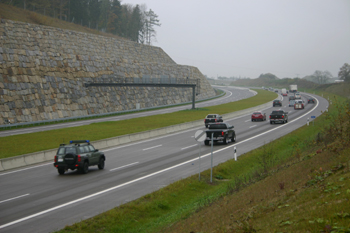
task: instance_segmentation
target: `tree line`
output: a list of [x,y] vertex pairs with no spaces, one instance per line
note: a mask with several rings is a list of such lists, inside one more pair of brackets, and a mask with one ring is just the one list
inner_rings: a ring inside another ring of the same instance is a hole
[[[331,73],[328,71],[323,71],[317,70],[313,73],[314,74],[308,75],[302,78],[303,79],[319,84],[323,84],[332,83],[336,80],[342,80],[346,82],[350,82],[350,66],[348,63],[344,63],[344,64],[340,69],[338,73],[338,77],[333,77]],[[263,78],[267,80],[280,80],[278,77],[273,74],[269,73],[265,74],[261,74],[258,78]],[[249,79],[251,78],[241,77],[228,77],[230,78],[218,76],[217,79],[222,80],[233,80],[231,81],[242,79]],[[208,77],[206,76],[208,80],[209,78]]]
[[139,43],[151,45],[156,39],[156,33],[155,26],[162,26],[159,22],[158,16],[152,9],[148,10],[145,4],[134,6],[130,4],[121,4],[121,1],[117,0],[3,0],[0,2],[28,10],[51,17],[56,18],[91,28],[123,37]]

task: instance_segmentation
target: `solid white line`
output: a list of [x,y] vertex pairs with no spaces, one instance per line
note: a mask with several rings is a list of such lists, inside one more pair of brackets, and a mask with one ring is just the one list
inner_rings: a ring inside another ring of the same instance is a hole
[[[11,222],[3,225],[0,225],[0,229],[19,223],[38,216],[48,213],[61,208],[65,207],[96,196],[115,190],[119,188],[136,182],[156,175],[173,169],[192,162],[197,160],[208,156],[212,154],[210,153],[207,154],[184,162],[165,169],[150,174],[136,179],[116,186],[109,188],[93,194],[74,200],[70,202],[59,205],[54,207],[37,213],[17,220]],[[300,119],[301,118],[305,116],[314,110],[315,110],[319,103],[317,100],[317,103],[314,108],[310,110],[310,111],[299,117],[286,124],[284,124],[280,126],[255,136],[229,146],[223,148],[213,152],[213,154],[229,149],[235,146],[251,140],[255,138],[271,132],[285,126],[286,125]]]
[[251,128],[258,126],[256,125],[254,125],[252,126],[248,127]]
[[138,164],[140,162],[137,162],[133,163],[119,167],[118,168],[110,169],[110,171],[112,171],[120,169],[131,166],[135,164]]
[[47,163],[45,164],[40,165],[27,168],[13,171],[4,173],[0,173],[0,176],[9,174],[22,171],[31,169],[39,167],[49,165],[54,163]]
[[0,201],[0,203],[2,203],[16,199],[26,196],[31,195],[29,194],[30,193],[26,194],[16,197],[12,198],[2,201]]
[[163,145],[158,145],[156,146],[143,149],[143,151],[155,148],[160,147]]
[[252,120],[247,120],[244,122],[248,122]]
[[196,144],[194,145],[193,145],[183,148],[180,149],[182,150],[187,149],[198,145]]

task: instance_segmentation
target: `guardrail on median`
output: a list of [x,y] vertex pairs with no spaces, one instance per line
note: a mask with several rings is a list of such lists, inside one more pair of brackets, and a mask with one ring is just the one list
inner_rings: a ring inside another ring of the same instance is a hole
[[[198,120],[196,121],[180,124],[147,131],[126,135],[95,141],[92,142],[96,148],[101,150],[114,147],[133,142],[138,142],[138,141],[157,137],[171,133],[173,133],[192,128],[202,126],[204,127],[203,120]],[[56,154],[57,149],[48,150],[22,155],[4,159],[0,159],[0,171],[4,171],[18,168],[22,167],[41,163],[49,161],[53,161],[54,157]],[[247,109],[239,111],[226,114],[222,114],[225,120],[236,117],[242,116],[257,110],[265,108],[272,106],[270,102],[268,103]]]

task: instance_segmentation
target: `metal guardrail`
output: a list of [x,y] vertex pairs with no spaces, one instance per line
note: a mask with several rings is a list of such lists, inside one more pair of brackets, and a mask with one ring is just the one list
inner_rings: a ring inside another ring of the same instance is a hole
[[[48,124],[65,122],[70,121],[75,121],[88,119],[93,118],[105,117],[115,115],[125,114],[129,113],[152,110],[167,107],[174,107],[183,105],[190,104],[193,102],[191,100],[190,102],[186,102],[178,104],[166,105],[157,106],[153,107],[136,109],[120,111],[107,113],[100,114],[86,115],[88,116],[71,117],[63,118],[40,121],[28,122],[2,125],[0,126],[0,130],[4,130],[24,126],[29,126],[42,125]],[[196,102],[201,102],[206,101],[217,98],[222,96],[226,93],[224,91],[222,94],[209,98],[197,100]]]

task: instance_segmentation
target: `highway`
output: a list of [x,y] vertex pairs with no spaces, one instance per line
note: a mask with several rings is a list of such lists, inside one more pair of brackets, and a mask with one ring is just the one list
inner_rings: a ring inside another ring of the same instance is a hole
[[[84,175],[72,170],[60,177],[51,163],[46,163],[31,167],[0,173],[0,232],[49,232],[61,229],[65,226],[91,217],[159,189],[175,181],[198,173],[200,160],[201,171],[210,169],[210,146],[205,146],[201,142],[201,158],[199,159],[199,145],[194,137],[196,131],[205,130],[204,123],[202,127],[194,128],[174,134],[142,141],[104,150],[107,159],[105,170],[100,170],[96,167],[90,167],[89,173]],[[273,109],[283,109],[289,112],[289,121],[285,124],[271,125],[268,120],[263,122],[251,122],[250,115],[224,120],[235,127],[237,138],[236,143],[214,145],[214,166],[233,158],[233,147],[237,146],[237,155],[239,156],[283,136],[304,125],[311,116],[317,117],[329,107],[326,99],[313,95],[317,100],[317,104],[307,104],[304,110],[295,110],[288,106],[288,99],[284,98],[282,107],[270,107],[266,109],[255,109],[262,110],[268,116]],[[302,93],[302,97],[305,101],[308,94]]]

